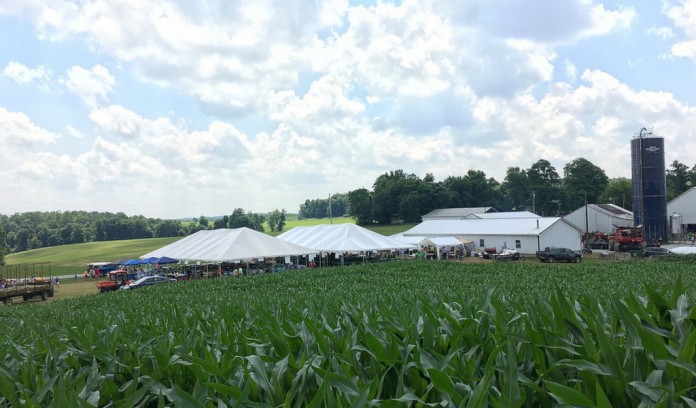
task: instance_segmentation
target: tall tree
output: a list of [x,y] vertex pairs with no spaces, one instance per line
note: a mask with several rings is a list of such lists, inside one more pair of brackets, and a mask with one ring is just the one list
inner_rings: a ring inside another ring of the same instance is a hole
[[517,167],[508,167],[505,178],[501,186],[502,191],[509,201],[511,205],[510,209],[518,211],[523,210],[530,204],[531,206],[529,190],[529,180],[526,171]]
[[377,222],[384,225],[391,223],[392,218],[401,217],[399,205],[400,207],[401,198],[406,196],[407,188],[407,180],[417,178],[413,173],[408,175],[401,169],[379,175],[373,186],[373,213]]
[[371,194],[366,188],[361,188],[349,192],[348,195],[349,207],[351,216],[355,218],[358,225],[366,225],[371,224],[373,220],[372,211],[372,199]]
[[255,214],[251,212],[247,213],[241,208],[236,208],[233,212],[229,217],[229,221],[228,228],[238,228],[245,227],[253,229],[264,233],[263,223],[265,222],[264,217],[259,214]]
[[554,166],[548,161],[544,159],[540,159],[531,166],[526,172],[528,176],[530,189],[532,193],[533,210],[538,214],[544,216],[558,215],[561,211],[561,206],[564,199],[561,184],[561,180]]
[[670,201],[689,189],[692,185],[692,179],[694,175],[688,166],[674,159],[666,173],[667,200]]
[[597,203],[599,197],[608,185],[608,178],[603,170],[586,159],[582,158],[578,158],[565,165],[564,170],[563,186],[565,190],[565,195],[568,201],[563,207],[567,211],[571,211],[583,206],[586,199],[588,203]]
[[632,183],[630,179],[623,177],[610,179],[607,186],[598,198],[598,203],[608,203],[615,204],[632,212]]

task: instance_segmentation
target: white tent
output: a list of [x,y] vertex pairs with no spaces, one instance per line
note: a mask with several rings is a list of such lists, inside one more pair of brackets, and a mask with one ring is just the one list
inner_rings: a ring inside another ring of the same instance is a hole
[[690,246],[682,246],[680,247],[673,248],[670,250],[674,253],[684,255],[689,255],[696,254],[696,247]]
[[418,246],[422,248],[429,245],[435,247],[437,259],[441,259],[441,255],[442,249],[451,248],[454,250],[459,247],[462,251],[465,245],[461,240],[454,237],[448,236],[442,237],[431,237],[422,239]]
[[318,251],[325,252],[333,252],[339,254],[350,252],[357,252],[402,249],[414,247],[413,245],[398,241],[354,224],[348,223],[341,224],[323,224],[314,226],[296,227],[278,236],[279,239]]
[[165,256],[181,260],[199,260],[215,262],[230,262],[262,258],[270,258],[286,256],[297,256],[317,253],[314,250],[282,240],[248,228],[229,229],[202,230],[173,243],[141,256],[141,258],[158,257]]
[[409,246],[409,248],[414,249],[418,249],[418,244],[422,241],[424,237],[410,236],[406,236],[402,233],[398,233],[388,236],[392,239],[402,243]]

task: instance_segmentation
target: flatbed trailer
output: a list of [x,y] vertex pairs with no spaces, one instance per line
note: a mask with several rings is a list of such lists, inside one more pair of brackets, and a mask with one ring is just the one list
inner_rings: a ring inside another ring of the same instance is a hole
[[41,297],[42,301],[54,295],[54,289],[51,273],[50,262],[41,262],[41,263],[6,265],[0,266],[0,302],[7,304],[12,304],[14,298],[22,298],[25,302],[35,297]]

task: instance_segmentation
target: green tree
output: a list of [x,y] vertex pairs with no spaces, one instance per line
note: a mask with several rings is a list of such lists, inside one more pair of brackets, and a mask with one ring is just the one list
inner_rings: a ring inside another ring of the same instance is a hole
[[694,176],[692,169],[690,169],[684,164],[674,159],[666,173],[667,200],[670,201],[678,196],[692,187],[692,180]]
[[585,204],[585,200],[589,203],[597,203],[600,196],[607,186],[609,180],[604,171],[589,161],[583,158],[578,158],[565,165],[564,170],[563,186],[565,190],[565,195],[568,200],[563,207],[567,211],[571,211],[583,206]]
[[209,221],[205,216],[201,215],[198,220],[198,222],[203,228],[201,229],[208,229],[209,225]]
[[545,216],[556,215],[560,213],[560,209],[564,198],[561,186],[561,180],[555,168],[551,163],[544,159],[540,159],[531,166],[526,172],[528,176],[530,189],[532,193],[533,211],[540,215]]
[[280,217],[280,213],[277,209],[268,214],[268,221],[269,227],[271,231],[272,232],[276,231],[276,226],[278,221]]
[[155,225],[154,231],[155,237],[173,237],[183,235],[181,223],[179,221],[171,220],[159,220]]
[[508,200],[512,210],[524,210],[527,206],[531,205],[529,189],[529,180],[526,171],[517,167],[508,167],[505,178],[501,186],[501,190]]
[[367,225],[373,223],[372,208],[372,200],[370,191],[364,188],[360,188],[349,192],[348,195],[349,207],[351,216],[356,219],[356,223],[359,225]]
[[213,228],[214,229],[218,229],[227,228],[227,227],[229,220],[229,216],[225,215],[225,216],[218,218],[214,221]]
[[250,213],[252,212],[246,213],[242,208],[236,208],[233,212],[229,217],[229,221],[228,228],[240,228],[245,227],[253,229],[262,232],[264,231],[263,224],[265,220],[263,216],[259,214]]
[[[403,170],[399,169],[379,176],[376,180],[373,186],[373,214],[376,221],[381,224],[390,224],[392,219],[397,218],[405,218],[405,215],[410,217],[415,212],[421,212],[420,207],[417,211],[409,208],[409,214],[401,214],[405,207],[401,205],[402,200],[414,201],[414,197],[422,186],[423,181],[418,178],[415,174],[406,174]],[[416,197],[415,202],[421,202]]]
[[609,179],[607,186],[598,198],[598,203],[608,203],[615,204],[632,212],[632,181],[629,179],[624,177]]
[[286,224],[286,217],[287,213],[285,209],[282,209],[279,216],[277,223],[277,231],[282,232]]

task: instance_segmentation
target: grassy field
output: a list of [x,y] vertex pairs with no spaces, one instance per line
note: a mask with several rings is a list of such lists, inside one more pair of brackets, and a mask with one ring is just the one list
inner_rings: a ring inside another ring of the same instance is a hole
[[0,364],[0,406],[275,406],[298,407],[377,406],[540,407],[563,406],[620,407],[696,407],[696,325],[694,302],[696,283],[692,258],[661,260],[568,264],[492,262],[404,261],[186,282],[143,289],[59,300],[49,304],[0,307],[0,322],[13,329],[0,331],[0,346],[5,352]]
[[64,275],[81,274],[89,262],[110,262],[120,259],[133,259],[180,239],[180,237],[169,237],[167,238],[160,238],[128,240],[84,243],[36,249],[8,255],[4,258],[7,264],[17,264],[41,262],[51,262],[52,275],[57,276]]

